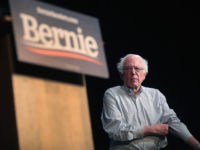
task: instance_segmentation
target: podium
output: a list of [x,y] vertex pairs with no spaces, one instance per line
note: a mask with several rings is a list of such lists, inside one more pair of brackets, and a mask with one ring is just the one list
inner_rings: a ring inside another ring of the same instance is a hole
[[0,76],[0,87],[1,91],[0,110],[0,115],[1,143],[0,147],[5,150],[9,149],[20,150],[94,150],[92,134],[87,96],[85,77],[83,75],[67,72],[49,69],[27,64],[19,63],[16,59],[13,41],[12,40],[12,36],[10,32],[11,28],[7,23],[1,23],[1,27],[5,27],[6,31],[1,31],[0,42],[0,67],[1,71]]

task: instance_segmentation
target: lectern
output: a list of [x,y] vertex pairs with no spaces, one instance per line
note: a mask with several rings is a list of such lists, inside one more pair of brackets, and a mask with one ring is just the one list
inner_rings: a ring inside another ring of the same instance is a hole
[[1,22],[0,51],[0,87],[1,91],[0,100],[0,119],[1,141],[0,148],[12,150],[94,150],[92,135],[85,79],[83,74],[87,74],[107,78],[108,72],[104,54],[98,19],[93,17],[68,10],[34,0],[10,0],[11,15],[12,19],[10,23],[3,21]]
[[9,150],[94,150],[92,135],[87,97],[85,80],[83,75],[69,72],[56,70],[29,64],[21,63],[16,60],[15,48],[11,31],[10,23],[1,22],[0,51],[0,71],[1,69],[0,78],[0,127],[1,133],[0,131],[1,142],[0,149]]

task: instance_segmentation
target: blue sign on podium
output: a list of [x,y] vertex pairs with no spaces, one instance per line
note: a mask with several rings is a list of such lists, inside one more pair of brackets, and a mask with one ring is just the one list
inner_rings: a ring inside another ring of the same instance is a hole
[[101,33],[98,19],[90,16],[79,13],[41,2],[36,1],[32,0],[10,0],[10,4],[14,30],[18,60],[22,62],[34,64],[58,69],[81,73],[105,78],[109,78],[106,60],[102,43]]

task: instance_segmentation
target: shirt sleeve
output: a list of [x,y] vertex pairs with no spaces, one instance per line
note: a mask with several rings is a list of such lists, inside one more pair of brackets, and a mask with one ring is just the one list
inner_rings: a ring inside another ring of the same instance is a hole
[[103,109],[101,118],[104,130],[108,133],[110,139],[120,141],[129,141],[134,139],[137,138],[143,137],[144,133],[144,128],[142,127],[138,129],[133,129],[132,125],[128,124],[124,122],[119,109],[118,106],[119,105],[116,100],[116,98],[112,95],[111,91],[109,91],[107,90],[104,95],[103,102]]
[[182,140],[187,141],[192,135],[189,131],[185,124],[180,121],[180,120],[177,116],[173,109],[170,109],[167,103],[165,96],[162,94],[161,93],[160,97],[162,101],[161,105],[162,105],[163,114],[161,120],[162,123],[166,123],[168,124],[170,128],[169,129],[170,133],[182,139]]

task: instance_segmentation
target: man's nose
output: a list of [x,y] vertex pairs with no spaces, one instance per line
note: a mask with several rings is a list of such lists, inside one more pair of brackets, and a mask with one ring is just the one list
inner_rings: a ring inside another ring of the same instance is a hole
[[136,73],[136,72],[135,68],[132,68],[131,72],[134,76]]

